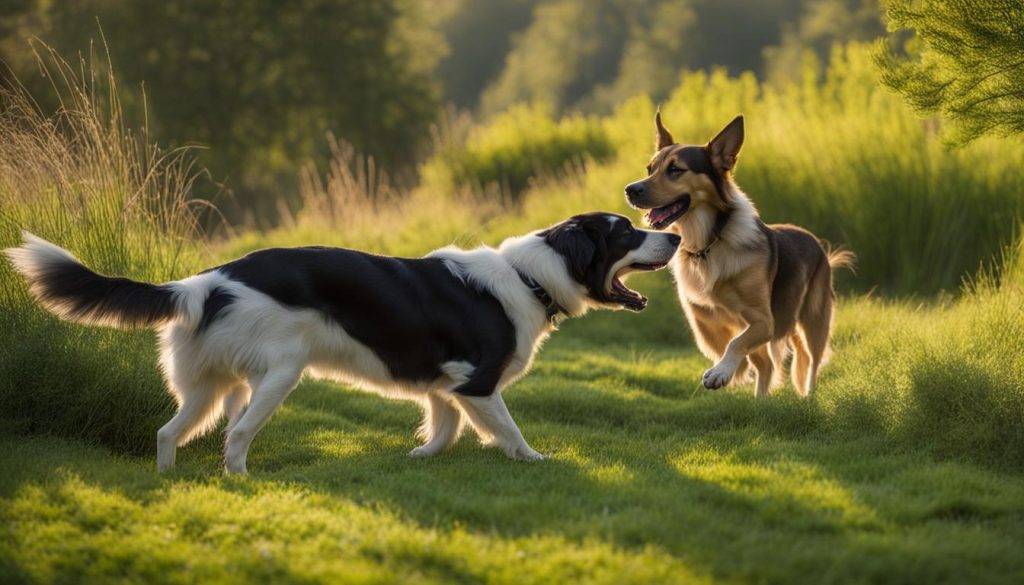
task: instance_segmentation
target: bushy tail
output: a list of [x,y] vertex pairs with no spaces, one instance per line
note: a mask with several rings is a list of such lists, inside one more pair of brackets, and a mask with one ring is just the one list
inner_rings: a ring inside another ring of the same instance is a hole
[[827,250],[828,263],[832,269],[845,268],[856,274],[856,254],[851,251],[841,249]]
[[15,268],[26,280],[32,294],[40,305],[63,319],[81,323],[126,328],[151,327],[170,320],[176,313],[175,291],[172,285],[157,285],[97,274],[85,266],[67,251],[28,232],[23,232],[24,243],[21,247],[4,250]]

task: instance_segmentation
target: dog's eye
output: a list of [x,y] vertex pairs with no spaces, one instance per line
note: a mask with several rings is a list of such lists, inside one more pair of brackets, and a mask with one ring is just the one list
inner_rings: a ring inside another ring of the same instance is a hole
[[671,162],[667,170],[669,174],[677,176],[681,175],[685,170],[680,168]]

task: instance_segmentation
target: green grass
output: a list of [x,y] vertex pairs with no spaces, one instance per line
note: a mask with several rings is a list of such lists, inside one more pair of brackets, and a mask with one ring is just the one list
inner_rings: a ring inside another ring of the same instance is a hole
[[[142,582],[286,580],[309,582],[457,582],[508,583],[589,582],[928,583],[947,582],[1009,583],[1024,577],[1024,432],[1024,323],[1019,285],[978,292],[965,301],[916,307],[900,303],[847,299],[839,315],[835,361],[824,371],[816,398],[802,401],[788,385],[763,402],[752,399],[749,385],[711,393],[698,385],[706,361],[693,350],[664,273],[636,279],[653,303],[643,314],[603,313],[565,324],[545,346],[531,374],[506,392],[510,408],[532,446],[552,456],[548,462],[519,463],[478,445],[470,432],[448,453],[427,461],[407,459],[419,415],[416,407],[322,382],[305,380],[257,438],[250,454],[250,478],[223,477],[219,432],[180,450],[178,469],[164,476],[155,474],[153,444],[160,413],[133,422],[145,447],[126,442],[52,438],[38,433],[3,436],[0,445],[0,577],[27,582]],[[134,367],[142,383],[159,393],[152,361]],[[97,363],[119,352],[116,347],[91,349]],[[65,417],[66,402],[52,395],[54,418]],[[110,409],[130,413],[112,390]],[[51,380],[65,395],[77,389]]]
[[[799,399],[789,386],[758,402],[748,386],[709,393],[698,384],[707,361],[694,350],[668,274],[638,275],[634,281],[652,300],[644,313],[596,313],[565,325],[542,350],[533,371],[505,395],[530,444],[553,458],[532,465],[478,446],[470,432],[448,453],[428,461],[407,459],[419,415],[415,407],[323,382],[305,380],[257,438],[249,456],[250,477],[223,476],[220,432],[180,449],[178,469],[163,476],[155,473],[155,433],[174,411],[156,368],[153,333],[91,329],[62,323],[34,308],[7,262],[0,262],[0,583],[138,582],[665,583],[1018,583],[1024,575],[1024,248],[998,254],[1019,227],[1021,145],[986,141],[956,153],[939,149],[931,122],[915,120],[895,98],[878,90],[858,48],[836,55],[826,81],[778,90],[760,87],[751,77],[687,75],[665,109],[676,136],[699,141],[741,108],[752,123],[738,178],[770,220],[793,220],[852,248],[862,256],[858,278],[843,277],[833,357],[812,400]],[[620,187],[636,177],[648,153],[653,103],[636,98],[599,123],[617,151],[609,160],[533,181],[514,206],[432,191],[429,184],[401,194],[343,148],[326,178],[305,177],[302,206],[278,229],[211,241],[198,236],[188,198],[188,158],[166,158],[125,132],[115,109],[96,108],[91,87],[54,120],[39,118],[19,96],[4,94],[0,132],[0,246],[14,245],[21,227],[53,239],[101,271],[156,281],[182,277],[257,247],[318,243],[411,257],[448,243],[492,243],[590,209],[625,210]],[[514,146],[514,129],[497,124],[477,132]],[[981,263],[1000,269],[960,288]],[[878,287],[884,297],[854,293]]]

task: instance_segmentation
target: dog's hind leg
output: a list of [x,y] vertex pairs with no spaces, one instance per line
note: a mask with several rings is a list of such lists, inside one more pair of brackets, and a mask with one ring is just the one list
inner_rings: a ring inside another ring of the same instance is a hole
[[292,365],[273,367],[264,375],[251,378],[252,398],[244,413],[227,435],[225,454],[226,470],[230,473],[246,473],[246,462],[247,454],[253,439],[272,414],[283,402],[299,381],[303,368]]
[[546,457],[533,449],[528,445],[509,412],[500,393],[496,391],[488,396],[470,396],[455,394],[456,401],[465,413],[478,435],[486,444],[499,446],[509,458],[531,461],[546,459]]
[[424,440],[424,444],[414,449],[409,453],[409,457],[428,457],[438,454],[455,442],[462,430],[462,416],[460,411],[445,398],[432,392],[427,395],[428,399],[424,406],[424,420],[417,434]]
[[819,267],[810,284],[807,298],[801,314],[800,323],[810,357],[803,396],[809,396],[813,394],[818,371],[827,360],[832,324],[834,297],[831,284],[831,268],[825,263]]
[[245,410],[251,398],[251,390],[248,384],[240,382],[232,386],[224,399],[224,410],[228,418],[228,423],[224,433],[229,433],[237,424]]
[[773,366],[774,373],[770,383],[770,388],[777,388],[784,384],[786,360],[789,354],[789,347],[786,338],[784,338],[774,340],[768,344],[768,350]]
[[167,381],[173,385],[173,393],[179,397],[180,403],[178,411],[174,417],[157,432],[157,465],[159,471],[166,471],[174,466],[176,457],[176,448],[182,446],[193,438],[206,432],[220,416],[221,396],[217,386],[211,378],[201,378],[197,380],[184,380]]
[[756,373],[755,394],[756,398],[763,398],[767,396],[772,385],[773,380],[775,377],[775,368],[769,352],[768,343],[758,348],[748,354],[748,358],[753,365]]
[[790,338],[794,349],[794,355],[791,375],[794,386],[802,396],[808,396],[808,376],[811,360],[811,356],[804,338],[802,327],[798,327],[798,330],[793,333]]

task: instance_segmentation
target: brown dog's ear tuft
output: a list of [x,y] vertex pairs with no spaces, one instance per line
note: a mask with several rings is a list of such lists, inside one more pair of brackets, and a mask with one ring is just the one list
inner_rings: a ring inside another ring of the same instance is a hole
[[716,136],[708,143],[707,148],[712,164],[723,174],[734,170],[737,162],[739,153],[744,139],[744,117],[739,115],[731,122]]
[[655,152],[659,151],[668,146],[675,144],[675,141],[670,132],[665,127],[662,122],[660,108],[659,108],[656,114],[655,121],[656,129]]

